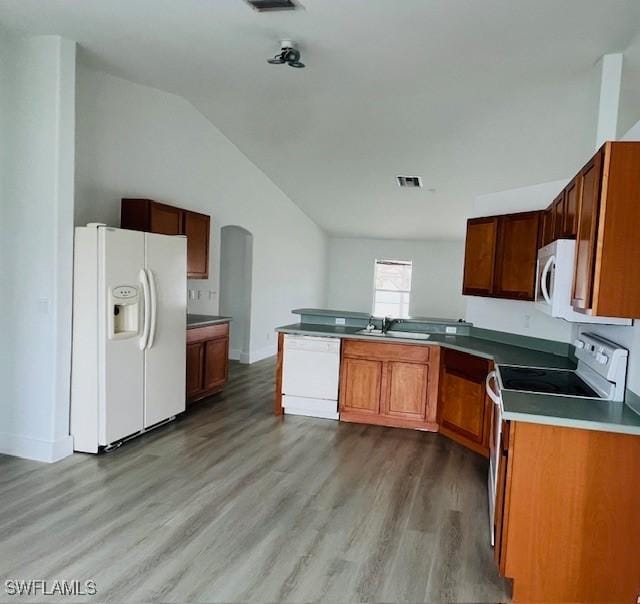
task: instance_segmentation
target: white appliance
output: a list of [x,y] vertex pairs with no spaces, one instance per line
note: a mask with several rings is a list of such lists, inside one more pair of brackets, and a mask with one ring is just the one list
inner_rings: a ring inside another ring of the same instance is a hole
[[490,464],[488,482],[489,512],[491,545],[495,546],[495,509],[497,492],[498,472],[501,454],[502,441],[502,425],[503,407],[502,400],[499,389],[494,389],[492,383],[497,384],[496,371],[491,371],[486,378],[486,392],[494,404],[492,439],[490,443]]
[[574,342],[576,349],[575,355],[578,359],[578,364],[575,370],[500,365],[497,374],[500,389],[558,396],[566,396],[620,402],[624,400],[628,359],[628,351],[611,341],[592,333],[582,333]]
[[340,350],[340,339],[326,337],[285,335],[282,390],[283,397],[282,402],[285,414],[303,415],[338,420],[338,393]]
[[575,247],[575,240],[560,239],[541,248],[538,252],[535,303],[537,309],[554,317],[561,318],[571,322],[629,325],[633,322],[629,319],[596,317],[574,311],[571,302],[574,275]]
[[75,228],[72,379],[71,390],[71,431],[76,451],[97,453],[100,447],[108,448],[173,418],[185,409],[186,321],[187,286],[186,281],[186,238],[112,228],[96,224]]

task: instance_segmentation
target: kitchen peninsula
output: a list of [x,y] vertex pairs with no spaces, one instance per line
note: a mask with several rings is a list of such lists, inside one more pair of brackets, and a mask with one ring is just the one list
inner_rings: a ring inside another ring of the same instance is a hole
[[[628,477],[640,475],[640,414],[635,412],[639,398],[628,390],[623,401],[533,393],[502,387],[499,367],[515,366],[570,376],[586,356],[568,344],[481,329],[461,321],[421,318],[404,319],[386,324],[363,313],[299,308],[300,322],[278,328],[278,357],[276,379],[275,414],[314,415],[347,421],[438,432],[489,458],[489,511],[494,556],[501,574],[514,580],[514,601],[627,601],[632,594],[640,593],[640,531],[628,531],[629,526],[640,526],[640,485],[629,484]],[[313,407],[304,408],[304,397],[291,389],[301,383],[321,393],[328,382],[318,376],[330,376],[326,399],[338,407],[336,416],[324,415]],[[303,366],[304,350],[315,351],[311,365]],[[290,374],[299,369],[309,372],[300,380]]]

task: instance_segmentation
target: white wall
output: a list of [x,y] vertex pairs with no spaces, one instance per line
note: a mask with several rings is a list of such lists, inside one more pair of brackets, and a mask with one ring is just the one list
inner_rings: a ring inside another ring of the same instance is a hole
[[55,461],[72,452],[72,442],[69,432],[69,401],[74,150],[75,44],[54,36],[19,38],[0,34],[0,61],[2,125],[2,175],[1,244],[3,304],[1,330],[2,386],[0,406],[0,452],[46,461]]
[[[504,300],[469,296],[466,299],[466,319],[477,327],[564,342],[572,342],[573,328],[571,323],[550,317],[536,310],[533,302]],[[473,217],[541,209],[548,205],[567,183],[569,179],[544,183],[521,188],[478,196],[474,201]]]
[[464,317],[465,303],[461,294],[464,247],[464,241],[414,241],[350,238],[329,238],[328,288],[328,306],[333,309],[371,312],[373,303],[374,265],[376,259],[412,260],[413,264],[410,315],[456,319]]
[[120,199],[125,196],[149,197],[208,214],[212,217],[210,280],[191,281],[189,286],[213,293],[211,300],[206,294],[198,303],[189,305],[192,312],[218,313],[220,228],[225,225],[241,225],[253,234],[254,257],[252,281],[251,361],[275,354],[275,326],[292,321],[291,309],[300,306],[325,306],[326,235],[286,195],[253,164],[209,121],[183,98],[79,66],[77,100],[76,193],[76,224],[95,220],[118,226]]
[[247,363],[250,357],[251,283],[253,255],[253,237],[248,231],[236,226],[226,226],[221,229],[220,264],[220,285],[219,308],[220,314],[233,317],[230,332],[230,358]]

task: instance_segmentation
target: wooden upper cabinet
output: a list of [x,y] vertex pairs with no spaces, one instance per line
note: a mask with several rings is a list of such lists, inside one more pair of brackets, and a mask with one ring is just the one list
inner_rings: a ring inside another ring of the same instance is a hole
[[567,185],[564,191],[564,211],[562,237],[568,239],[576,237],[577,231],[578,213],[579,205],[580,179],[576,178]]
[[640,238],[637,233],[640,222],[640,142],[608,142],[580,172],[579,213],[575,272],[572,302],[575,310],[597,316],[635,319],[640,317]]
[[168,235],[183,235],[183,212],[179,208],[159,203],[151,203],[149,207],[149,223],[150,225],[149,232]]
[[147,199],[126,198],[121,200],[121,228],[170,235],[185,235],[187,239],[187,278],[208,278],[210,225],[210,216],[182,209],[177,207]]
[[577,233],[576,252],[576,260],[572,303],[575,308],[583,310],[590,308],[596,248],[596,243],[601,181],[602,175],[602,153],[597,153],[583,169],[579,176],[581,183],[580,215]]
[[534,296],[537,253],[541,241],[543,211],[536,211],[472,219],[467,221],[467,234],[465,246],[465,259],[463,285],[463,294],[526,300],[532,300]]
[[184,211],[184,233],[187,237],[187,272],[189,278],[208,278],[209,249],[210,216],[188,211]]
[[463,295],[492,295],[494,282],[495,257],[498,231],[498,217],[489,217],[487,218],[477,218],[468,220],[465,247],[465,257],[463,287]]
[[495,280],[493,293],[498,297],[514,299],[530,300],[534,299],[537,255],[540,239],[541,212],[538,211],[506,215],[501,217],[496,256]]
[[553,222],[554,228],[552,241],[563,237],[565,225],[565,214],[566,210],[565,203],[566,199],[564,190],[554,200],[552,204]]
[[580,178],[578,177],[571,181],[552,203],[553,223],[553,237],[551,241],[559,239],[570,239],[575,238],[577,229],[577,222],[579,201],[578,197],[579,191]]
[[555,207],[551,206],[544,211],[541,220],[542,225],[541,246],[545,246],[553,242],[555,238],[554,227],[554,208]]

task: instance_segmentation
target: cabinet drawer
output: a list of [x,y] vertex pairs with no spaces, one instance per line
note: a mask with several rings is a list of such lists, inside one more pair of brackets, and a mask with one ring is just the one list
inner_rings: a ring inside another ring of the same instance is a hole
[[193,343],[212,339],[220,337],[227,337],[229,334],[229,324],[227,323],[211,325],[187,329],[187,343]]
[[343,356],[348,357],[387,361],[401,361],[421,363],[425,363],[429,361],[430,355],[430,345],[393,344],[380,342],[370,342],[358,340],[345,340],[343,343]]

